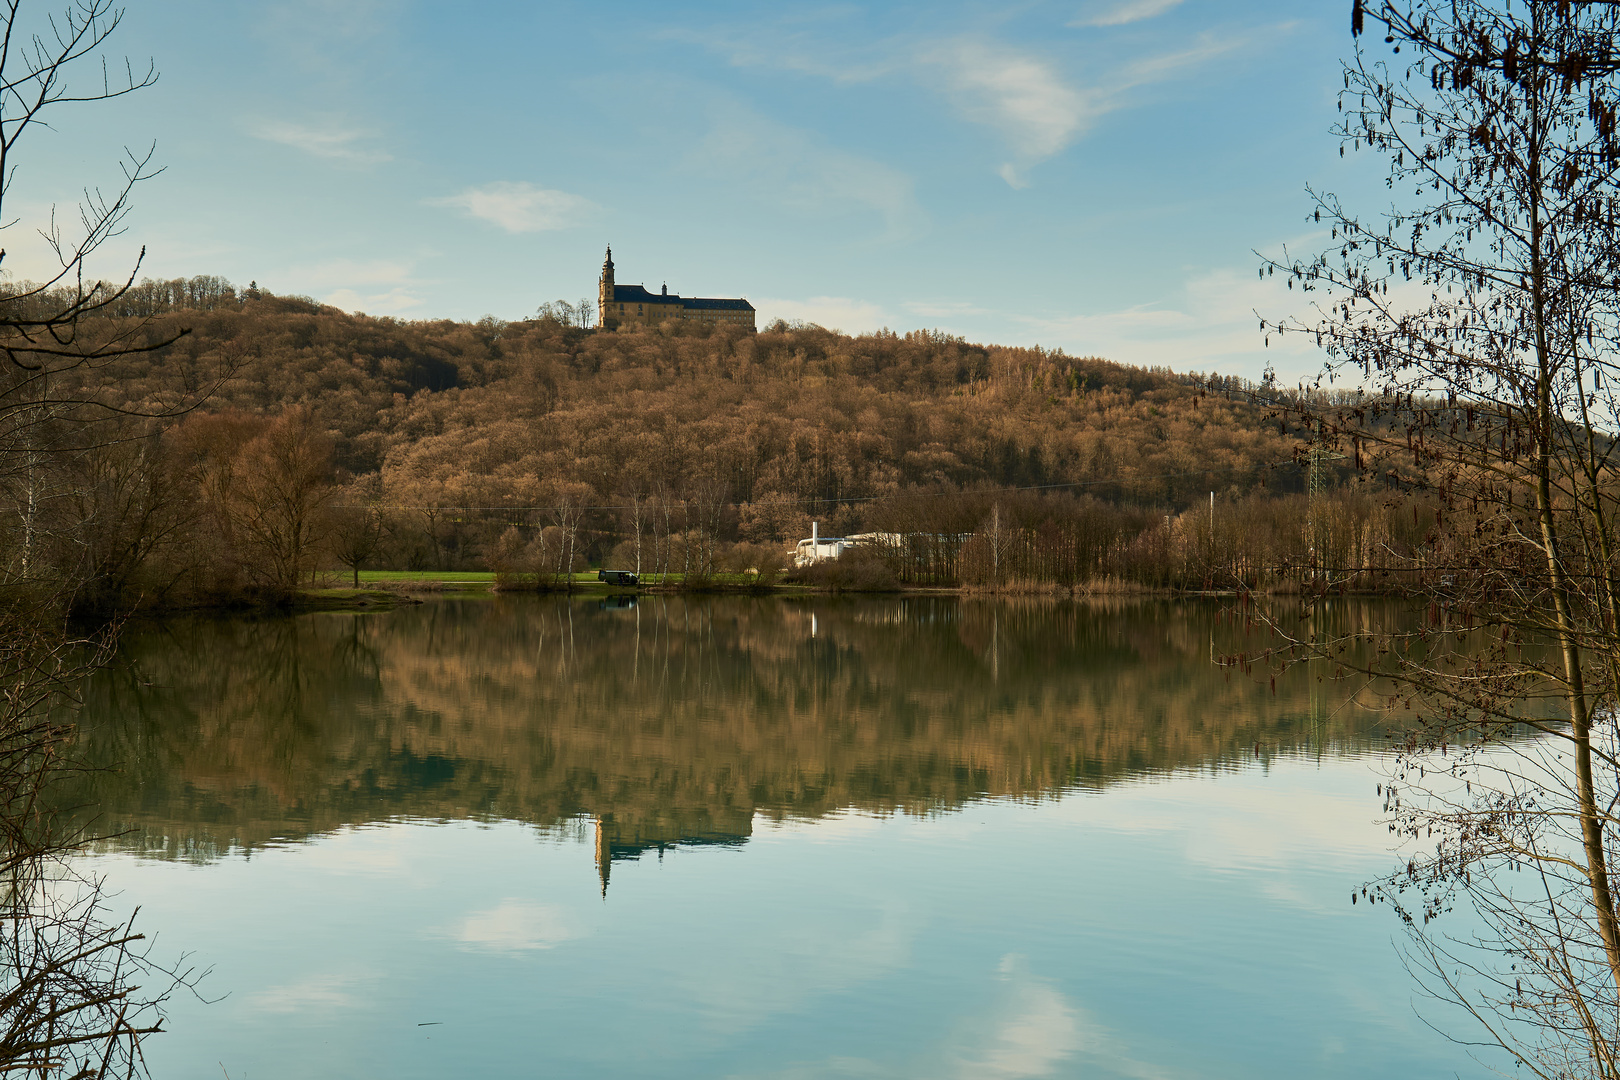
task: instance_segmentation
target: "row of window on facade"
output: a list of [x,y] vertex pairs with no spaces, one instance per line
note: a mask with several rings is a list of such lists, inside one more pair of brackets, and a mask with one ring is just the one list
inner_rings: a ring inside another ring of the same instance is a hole
[[[699,317],[708,318],[725,318],[738,319],[742,317],[737,314],[704,313]],[[627,305],[625,303],[618,303],[619,314],[625,314]],[[643,305],[637,303],[635,315],[643,316]]]

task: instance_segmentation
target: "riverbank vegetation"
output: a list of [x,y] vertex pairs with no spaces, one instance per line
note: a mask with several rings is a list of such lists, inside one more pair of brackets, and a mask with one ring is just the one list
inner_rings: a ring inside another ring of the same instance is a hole
[[[107,623],[85,632],[64,621],[64,612],[85,604],[88,587],[116,596],[171,529],[175,508],[153,495],[163,483],[134,456],[120,452],[130,439],[173,423],[199,398],[199,387],[140,403],[97,388],[121,383],[125,369],[178,340],[180,327],[133,335],[112,313],[121,288],[96,281],[87,261],[122,228],[135,187],[156,173],[149,154],[125,152],[122,182],[100,189],[87,182],[78,214],[52,215],[44,239],[59,271],[43,285],[11,284],[0,298],[0,599],[0,1061],[0,1072],[41,1078],[145,1075],[144,1040],[162,1029],[166,998],[195,984],[194,974],[160,964],[129,914],[116,911],[96,874],[74,858],[85,845],[103,837],[97,818],[71,818],[51,802],[64,786],[83,777],[65,711],[83,677],[108,661],[114,635]],[[140,91],[157,79],[151,65],[98,63],[101,47],[119,26],[123,12],[104,0],[82,0],[64,10],[37,13],[14,1],[0,10],[0,221],[17,224],[8,197],[18,172],[17,147],[61,105],[105,101]],[[130,525],[117,540],[131,550],[118,552],[88,524],[102,511],[121,513]]]

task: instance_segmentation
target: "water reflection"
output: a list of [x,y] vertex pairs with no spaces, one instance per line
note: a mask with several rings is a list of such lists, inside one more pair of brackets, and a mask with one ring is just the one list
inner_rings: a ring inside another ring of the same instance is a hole
[[[597,867],[605,889],[614,862],[681,845],[745,843],[757,816],[814,818],[842,810],[935,812],[987,797],[1035,798],[1169,770],[1226,766],[1282,753],[1338,753],[1383,740],[1372,713],[1342,706],[1345,690],[1322,673],[1297,669],[1260,694],[1253,679],[1214,667],[1210,655],[1259,649],[1265,632],[1213,604],[1010,604],[938,598],[785,601],[773,598],[445,600],[381,615],[329,614],[263,621],[192,619],[131,631],[116,665],[89,682],[79,720],[85,754],[108,766],[67,797],[98,809],[117,846],[191,861],[395,817],[521,820],[547,830],[594,829]],[[1389,608],[1346,605],[1333,618],[1366,621],[1389,619]]]

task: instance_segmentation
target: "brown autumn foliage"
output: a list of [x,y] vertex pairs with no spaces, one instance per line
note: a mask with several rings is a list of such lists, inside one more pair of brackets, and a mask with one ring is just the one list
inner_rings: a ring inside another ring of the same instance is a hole
[[[847,336],[812,325],[773,324],[760,333],[674,324],[641,331],[594,332],[549,316],[518,322],[405,321],[354,314],[209,278],[141,283],[111,318],[123,334],[160,343],[184,326],[191,333],[148,354],[135,355],[90,390],[144,408],[213,386],[205,411],[160,435],[133,425],[130,434],[162,488],[113,519],[62,506],[52,529],[77,553],[82,532],[113,529],[120,559],[88,571],[83,606],[103,611],[150,601],[209,602],[239,594],[286,595],[310,568],[498,569],[515,583],[555,580],[566,570],[639,555],[643,573],[700,583],[758,556],[731,550],[740,543],[785,551],[819,520],[822,534],[889,533],[888,570],[870,581],[1011,588],[1031,582],[1071,589],[1109,581],[1189,588],[1276,585],[1295,567],[1349,565],[1337,556],[1389,553],[1392,566],[1420,548],[1429,523],[1396,521],[1369,488],[1343,487],[1353,470],[1335,464],[1338,491],[1313,512],[1341,517],[1335,552],[1307,550],[1300,447],[1238,381],[1138,369],[1046,349],[978,345],[932,331]],[[126,449],[87,450],[76,467],[108,475]]]

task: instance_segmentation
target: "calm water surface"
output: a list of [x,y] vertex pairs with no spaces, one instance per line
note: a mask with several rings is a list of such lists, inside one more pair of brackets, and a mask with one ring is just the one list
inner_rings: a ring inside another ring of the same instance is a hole
[[[987,1077],[1258,1078],[1481,1075],[1482,1069],[1416,1017],[1389,911],[1348,903],[1352,889],[1392,861],[1374,792],[1383,729],[1333,682],[1302,671],[1269,684],[1217,671],[1209,655],[1257,646],[1262,639],[1212,606],[1013,604],[949,600],[644,599],[634,607],[519,597],[438,601],[394,613],[172,623],[129,633],[119,663],[88,686],[81,722],[86,755],[123,768],[96,776],[70,798],[95,803],[120,839],[87,858],[166,951],[211,967],[203,1001],[179,1000],[148,1053],[155,1077]],[[1339,608],[1338,620],[1392,618],[1387,609]]]

